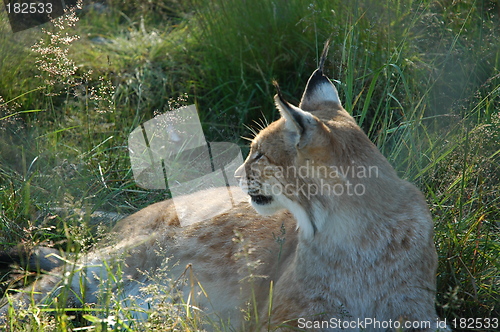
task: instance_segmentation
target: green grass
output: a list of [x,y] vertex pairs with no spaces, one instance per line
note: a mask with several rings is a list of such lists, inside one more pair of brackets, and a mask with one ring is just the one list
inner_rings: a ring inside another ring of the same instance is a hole
[[[211,141],[231,141],[246,146],[240,136],[249,136],[251,131],[242,124],[258,127],[255,122],[271,121],[277,117],[272,100],[272,80],[276,78],[289,101],[297,103],[309,75],[315,69],[324,40],[331,38],[332,45],[326,67],[327,76],[335,80],[344,105],[403,177],[417,184],[425,193],[436,223],[436,240],[439,256],[437,308],[442,317],[500,317],[500,243],[499,234],[500,146],[500,81],[499,6],[493,2],[437,0],[405,0],[377,3],[370,1],[294,0],[260,1],[258,6],[238,0],[149,1],[141,5],[123,0],[115,0],[104,8],[85,8],[75,26],[62,30],[47,26],[52,33],[76,35],[80,38],[68,44],[37,29],[11,34],[5,16],[0,19],[0,180],[0,249],[7,249],[18,243],[51,245],[68,251],[86,249],[96,242],[96,231],[89,226],[90,213],[97,210],[127,213],[168,197],[168,192],[143,190],[134,184],[128,159],[127,137],[134,128],[158,114],[182,104],[196,103],[207,139]],[[51,330],[64,330],[85,320],[72,321],[62,308],[62,314],[51,324]],[[85,213],[47,216],[48,208],[82,209]],[[30,47],[36,42],[52,47],[58,52],[42,55]],[[196,322],[180,319],[185,329],[195,329]],[[104,330],[102,321],[89,319],[96,330]],[[32,331],[45,331],[34,319]],[[50,65],[47,70],[40,70],[40,59]]]

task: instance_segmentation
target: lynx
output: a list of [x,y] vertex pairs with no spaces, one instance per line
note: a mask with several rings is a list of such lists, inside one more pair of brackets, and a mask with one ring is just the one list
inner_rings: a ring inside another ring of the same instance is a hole
[[[342,106],[336,88],[323,73],[326,50],[318,68],[309,78],[298,108],[286,101],[279,89],[274,101],[282,117],[259,132],[252,141],[248,157],[234,175],[249,198],[249,203],[241,203],[209,220],[182,227],[171,200],[156,203],[122,220],[114,229],[114,241],[73,263],[66,263],[45,276],[28,289],[37,291],[17,294],[10,301],[16,307],[26,306],[33,301],[40,304],[48,303],[59,294],[60,284],[72,290],[66,293],[68,305],[99,302],[102,287],[109,287],[122,295],[125,305],[135,301],[137,318],[147,318],[147,311],[159,303],[146,294],[146,286],[160,282],[154,275],[165,270],[174,282],[184,276],[189,281],[171,283],[177,295],[169,300],[193,305],[206,315],[207,320],[231,330],[258,331],[278,330],[341,331],[436,331],[440,326],[435,309],[437,255],[433,241],[433,223],[423,195],[415,186],[399,178],[391,165]],[[206,207],[217,208],[219,194],[228,188],[215,188],[183,197],[192,204],[193,213]],[[121,262],[121,278],[112,283],[111,273],[116,278],[115,262]],[[253,317],[250,321],[243,318],[249,313]],[[3,315],[7,312],[7,305],[2,308]],[[205,329],[213,329],[208,323]]]

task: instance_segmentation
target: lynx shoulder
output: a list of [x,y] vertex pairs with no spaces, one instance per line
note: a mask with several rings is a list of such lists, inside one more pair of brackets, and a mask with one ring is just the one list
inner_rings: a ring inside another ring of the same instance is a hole
[[[65,264],[39,280],[33,287],[33,294],[20,293],[10,300],[15,307],[26,305],[33,299],[41,304],[58,295],[57,284],[64,283],[72,290],[67,294],[84,294],[84,296],[68,296],[71,304],[99,303],[102,286],[122,290],[125,303],[130,304],[133,297],[138,318],[147,319],[148,309],[159,303],[145,293],[146,286],[167,281],[155,277],[166,270],[172,281],[188,274],[197,281],[171,284],[182,296],[214,321],[239,330],[276,330],[284,331],[302,329],[321,331],[362,330],[367,331],[436,331],[439,324],[434,306],[437,256],[433,240],[433,223],[424,197],[415,186],[399,178],[393,168],[342,106],[336,88],[324,74],[321,65],[309,78],[299,106],[293,106],[278,92],[274,99],[281,117],[259,133],[252,141],[249,156],[235,174],[242,188],[249,196],[249,203],[241,203],[209,220],[181,227],[172,201],[156,203],[122,220],[115,229],[114,241],[82,258],[75,264]],[[205,206],[217,206],[219,193],[227,188],[216,188],[184,197],[194,211]],[[121,279],[114,283],[106,282],[115,271],[111,263],[121,261]],[[245,311],[256,317],[250,325],[243,317]],[[69,282],[63,281],[67,270],[74,271]]]

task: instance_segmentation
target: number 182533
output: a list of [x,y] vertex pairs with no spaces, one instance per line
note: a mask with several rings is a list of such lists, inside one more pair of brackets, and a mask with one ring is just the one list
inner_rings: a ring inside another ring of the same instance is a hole
[[11,13],[15,14],[33,14],[37,13],[42,14],[50,14],[53,9],[52,3],[42,3],[7,3],[6,6],[7,11],[10,15]]

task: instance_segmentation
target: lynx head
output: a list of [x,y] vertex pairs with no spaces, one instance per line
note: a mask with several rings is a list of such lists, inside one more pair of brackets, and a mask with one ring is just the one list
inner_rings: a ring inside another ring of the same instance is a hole
[[235,173],[243,190],[249,194],[252,206],[261,214],[268,215],[285,208],[294,214],[304,237],[313,237],[331,222],[333,214],[339,216],[353,211],[361,205],[369,205],[371,200],[380,200],[380,195],[384,195],[388,182],[398,180],[392,168],[351,117],[342,107],[336,88],[324,74],[322,69],[326,52],[324,52],[319,67],[310,77],[298,107],[292,105],[284,99],[278,87],[278,92],[274,99],[281,117],[260,132],[252,141],[249,156]]

